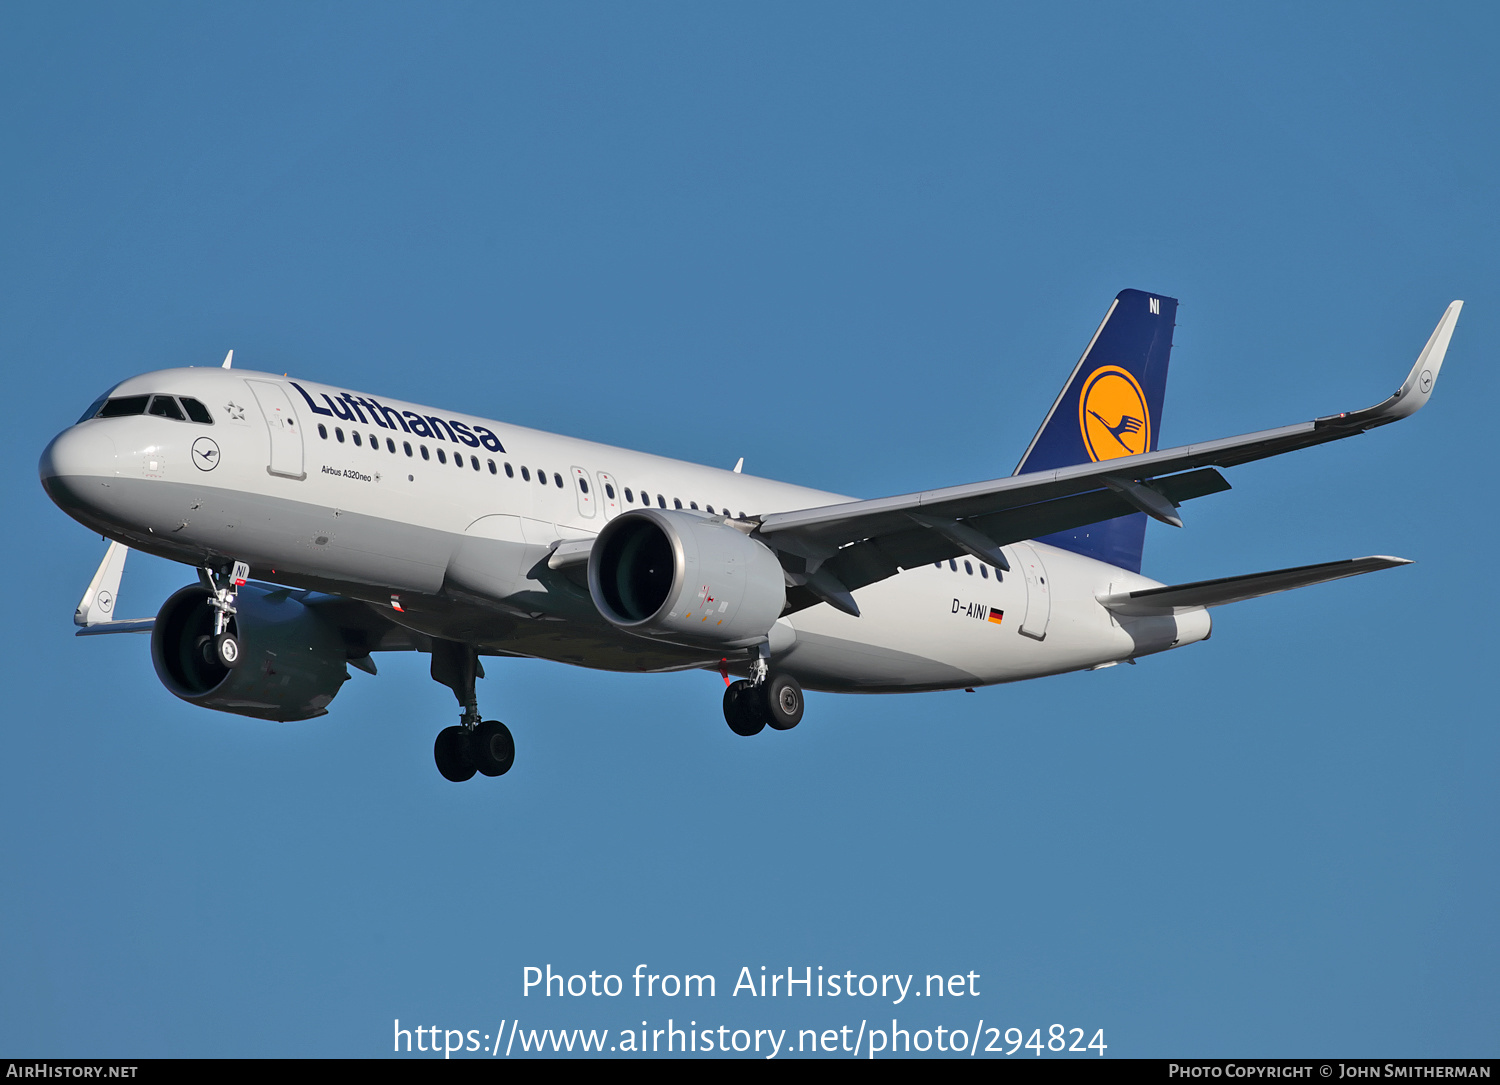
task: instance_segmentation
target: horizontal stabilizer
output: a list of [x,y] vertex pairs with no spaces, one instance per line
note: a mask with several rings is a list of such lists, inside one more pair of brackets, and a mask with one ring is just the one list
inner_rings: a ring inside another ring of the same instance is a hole
[[1206,607],[1216,606],[1412,563],[1406,559],[1386,556],[1368,556],[1306,566],[1149,589],[1100,597],[1099,602],[1113,613],[1131,616],[1168,615]]

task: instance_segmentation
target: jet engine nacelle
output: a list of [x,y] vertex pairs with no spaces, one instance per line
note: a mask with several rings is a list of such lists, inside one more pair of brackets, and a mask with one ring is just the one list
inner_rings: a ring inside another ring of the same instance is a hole
[[215,610],[210,606],[210,593],[200,585],[188,585],[171,596],[158,613],[151,635],[152,658],[158,677],[173,695],[198,706],[279,722],[302,720],[326,714],[326,708],[348,677],[345,648],[338,632],[301,601],[306,592],[247,584],[239,588],[229,628],[240,644],[240,662],[231,669],[218,660],[213,644]]
[[762,642],[785,607],[785,582],[781,565],[769,548],[716,518],[690,512],[638,509],[621,514],[603,528],[590,550],[588,577],[591,596],[600,613],[619,629],[639,635],[716,649],[748,646]]

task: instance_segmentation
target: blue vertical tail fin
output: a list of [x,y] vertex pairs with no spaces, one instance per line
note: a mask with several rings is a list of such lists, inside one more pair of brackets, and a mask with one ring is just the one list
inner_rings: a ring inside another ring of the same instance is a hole
[[[1127,289],[1117,296],[1016,469],[1018,475],[1157,450],[1177,303],[1176,299]],[[1133,514],[1043,537],[1039,541],[1139,573],[1146,522],[1145,513]]]

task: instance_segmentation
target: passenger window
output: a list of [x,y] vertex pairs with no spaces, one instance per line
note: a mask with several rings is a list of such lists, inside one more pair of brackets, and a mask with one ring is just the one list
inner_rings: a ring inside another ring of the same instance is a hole
[[325,425],[320,423],[318,426],[318,431],[321,439],[327,440],[328,433]]
[[108,400],[99,411],[97,417],[102,418],[120,417],[142,415],[146,412],[147,405],[150,397],[145,395],[116,398]]
[[564,484],[561,475],[554,472],[553,478],[557,488],[564,488]]
[[631,488],[625,488],[624,493],[625,499],[627,503],[633,503],[634,499]]
[[537,481],[544,486],[547,484],[546,473],[544,469],[537,469]]
[[[472,469],[476,471],[476,472],[481,470],[479,461],[478,461],[477,456],[470,455],[470,462]],[[493,474],[493,464],[491,464],[491,470]]]
[[425,461],[430,459],[429,451],[427,446],[424,445],[420,446],[420,449],[421,458]]
[[607,482],[605,488],[606,490],[607,498],[614,499],[616,495],[613,485]]
[[521,476],[524,481],[530,481],[530,473],[528,468],[523,465],[521,469]]
[[148,413],[151,415],[180,421],[186,420],[174,397],[159,395],[155,395],[152,400]]
[[711,505],[706,505],[706,511],[712,515],[714,512],[714,507]]
[[697,511],[698,509],[696,502],[690,502],[690,506],[692,510]]
[[955,559],[949,559],[948,563],[950,570],[956,572],[957,570],[957,564]]
[[514,478],[514,471],[512,466],[508,461],[504,465],[505,474],[509,478]]
[[677,510],[681,510],[683,506],[680,498],[673,498],[674,506]]
[[589,491],[589,487],[587,481],[581,478],[577,480],[581,491],[586,495]]
[[493,460],[487,460],[488,470],[491,475],[495,475],[498,473],[496,465]]
[[180,401],[190,420],[203,424],[213,424],[212,416],[206,407],[198,400],[186,397],[182,397]]
[[966,560],[964,564],[967,575],[973,575],[973,568],[971,562]]
[[361,436],[356,430],[351,433],[352,440],[356,447],[362,447],[362,442]]
[[335,427],[335,434],[336,438],[339,443],[344,443],[345,439],[344,433],[340,427]]
[[403,441],[403,448],[405,453],[409,458],[414,454],[410,442]]
[[665,509],[666,507],[666,500],[664,495],[658,494],[657,496],[657,500],[660,508]]
[[979,568],[982,578],[987,579],[989,575],[987,567],[980,565]]

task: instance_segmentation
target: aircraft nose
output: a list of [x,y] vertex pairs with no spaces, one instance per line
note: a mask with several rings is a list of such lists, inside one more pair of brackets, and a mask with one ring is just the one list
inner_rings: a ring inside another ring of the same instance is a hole
[[85,424],[71,427],[58,434],[43,452],[39,464],[39,474],[44,488],[55,503],[65,507],[78,502],[78,493],[87,478],[113,477],[116,472],[116,449],[113,441],[96,427]]

